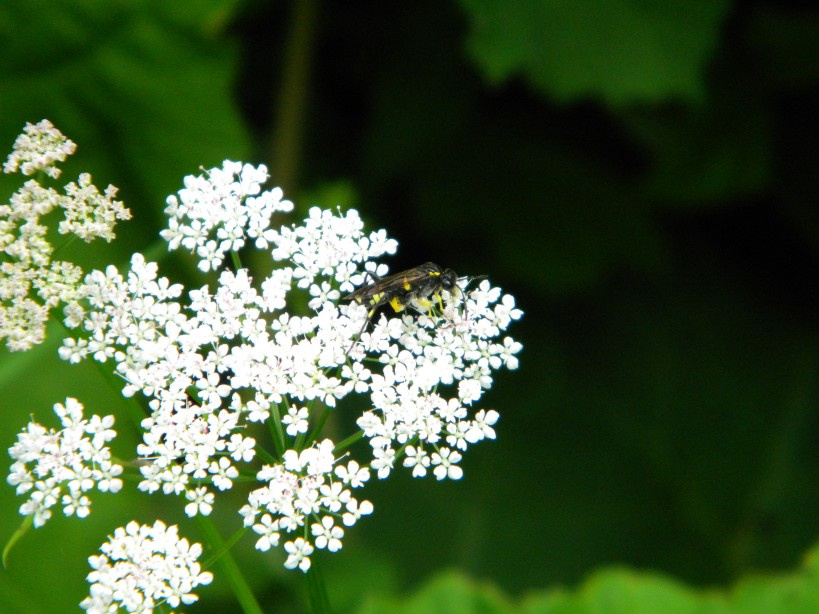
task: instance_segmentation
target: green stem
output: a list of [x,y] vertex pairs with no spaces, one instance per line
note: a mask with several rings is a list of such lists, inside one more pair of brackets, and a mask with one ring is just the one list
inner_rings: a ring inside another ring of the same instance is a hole
[[158,239],[152,243],[145,249],[141,251],[142,254],[147,262],[158,262],[169,256],[168,243],[163,239]]
[[239,271],[244,268],[242,264],[241,259],[237,251],[231,250],[230,252],[232,261],[235,271]]
[[2,552],[2,564],[4,569],[8,569],[8,559],[11,551],[15,544],[30,530],[33,525],[33,515],[24,516],[24,519],[13,535],[9,539]]
[[308,441],[316,441],[319,435],[323,429],[326,422],[328,418],[330,412],[329,408],[325,405],[323,405],[323,410],[316,423],[314,427],[307,438]]
[[141,432],[141,424],[147,415],[145,407],[139,403],[137,396],[126,397],[122,396],[122,380],[111,370],[104,368],[104,364],[92,359],[97,369],[110,387],[121,397],[126,410],[131,420]]
[[311,608],[314,614],[329,614],[331,609],[325,583],[316,557],[312,557],[310,570],[305,574],[307,583],[307,592]]
[[218,557],[218,563],[221,569],[222,575],[231,587],[243,611],[248,614],[262,614],[262,610],[245,578],[241,572],[239,567],[228,548],[233,545],[244,532],[243,530],[234,534],[227,543],[223,541],[212,521],[209,517],[197,515],[197,523],[206,540],[214,551],[214,560]]
[[256,454],[261,460],[267,464],[272,465],[276,465],[280,463],[280,456],[277,458],[271,454],[261,446],[256,446]]
[[285,436],[284,430],[282,428],[282,420],[279,405],[275,403],[271,405],[271,419],[268,420],[268,424],[277,454],[281,456],[286,449]]
[[277,183],[287,192],[295,190],[298,179],[298,169],[302,146],[305,121],[308,105],[307,100],[317,20],[318,6],[317,0],[297,0],[293,5],[293,12],[290,30],[284,49],[285,63],[283,69],[275,124],[271,167],[274,171]]
[[353,445],[361,439],[363,438],[364,434],[363,430],[361,430],[348,437],[334,447],[334,454],[340,454],[348,450]]
[[[116,375],[115,371],[104,367],[104,364],[110,366],[109,360],[104,363],[100,362],[92,357],[86,359],[90,360],[101,375],[109,387],[122,399],[127,412],[130,418],[139,429],[142,421],[146,416],[145,408],[141,405],[135,396],[128,398],[122,397],[122,379]],[[55,315],[54,309],[49,314],[50,319],[59,323],[62,328],[69,336],[74,332],[66,326],[63,320]]]
[[62,251],[68,248],[72,244],[79,238],[76,234],[71,233],[67,237],[61,244],[55,247],[51,255],[53,260],[58,254]]
[[203,563],[203,567],[208,569],[211,567],[229,550],[243,537],[246,531],[246,527],[241,527],[226,541],[222,545],[218,550],[215,550],[213,554]]

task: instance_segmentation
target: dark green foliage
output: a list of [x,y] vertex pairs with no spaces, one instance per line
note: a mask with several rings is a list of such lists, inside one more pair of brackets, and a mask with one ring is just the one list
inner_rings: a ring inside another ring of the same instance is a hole
[[[501,412],[497,440],[469,454],[462,482],[442,485],[397,475],[369,490],[377,513],[357,526],[340,554],[322,558],[332,599],[350,606],[394,577],[400,586],[452,565],[513,592],[581,581],[602,565],[619,564],[659,570],[686,583],[727,586],[750,572],[794,569],[819,535],[819,215],[819,12],[767,2],[625,0],[600,2],[463,0],[459,2],[322,3],[318,10],[303,123],[298,186],[287,194],[303,212],[315,203],[301,194],[345,193],[371,223],[400,240],[394,272],[431,258],[467,275],[482,273],[517,296],[526,316],[510,332],[524,344],[520,371],[502,375],[486,403]],[[82,264],[124,263],[131,252],[152,245],[163,222],[164,197],[181,187],[182,176],[231,158],[270,163],[277,114],[292,9],[275,3],[123,2],[4,2],[0,8],[0,141],[5,153],[25,123],[48,117],[80,147],[64,178],[89,169],[99,184],[114,183],[136,218],[111,246],[71,250]],[[31,604],[31,611],[63,611],[82,598],[85,558],[119,524],[122,505],[109,496],[77,532],[76,520],[51,523],[15,551],[0,585],[5,604]],[[0,352],[2,447],[8,447],[31,413],[42,419],[67,395],[79,396],[96,414],[119,410],[92,368],[59,364],[55,339],[26,357]],[[665,580],[636,578],[638,586],[693,605],[668,612],[751,612],[778,583],[746,580],[724,601]],[[559,607],[510,611],[610,612],[639,610],[583,609],[583,600],[633,581],[632,572],[602,572]],[[281,562],[274,555],[238,554],[259,587],[270,583]],[[133,494],[134,512],[144,522],[180,502]],[[9,487],[0,490],[6,536],[16,528],[18,502]],[[197,608],[207,612],[209,595],[225,597],[218,577]],[[31,587],[35,572],[55,587],[50,592]],[[224,534],[232,533],[239,520],[225,512]],[[32,390],[29,373],[49,373]],[[47,553],[29,568],[34,551]]]

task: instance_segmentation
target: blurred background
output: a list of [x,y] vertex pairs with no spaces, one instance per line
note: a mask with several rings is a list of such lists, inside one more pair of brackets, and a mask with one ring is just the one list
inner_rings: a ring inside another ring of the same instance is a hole
[[[615,564],[662,572],[697,586],[723,586],[745,573],[793,569],[819,537],[819,120],[819,11],[801,2],[702,0],[600,0],[596,2],[471,0],[402,3],[344,2],[29,0],[0,3],[0,143],[4,156],[26,123],[48,118],[80,147],[63,174],[66,182],[88,169],[98,185],[115,184],[134,216],[111,245],[73,246],[66,257],[87,267],[126,263],[131,252],[156,246],[166,196],[180,188],[183,176],[231,159],[264,164],[296,205],[296,221],[311,205],[357,207],[372,228],[384,228],[400,242],[393,271],[431,260],[467,275],[485,274],[516,297],[525,315],[509,332],[524,344],[519,371],[502,372],[481,406],[499,410],[498,439],[469,450],[460,482],[413,480],[402,471],[367,488],[377,512],[349,532],[342,553],[318,559],[338,611],[349,611],[368,593],[409,591],[440,570],[456,567],[513,595],[560,584],[573,586],[597,568]],[[196,526],[181,515],[181,501],[137,494],[96,497],[89,520],[56,518],[18,544],[0,578],[0,600],[14,611],[54,612],[72,609],[86,594],[87,558],[114,528],[129,520],[182,522],[183,533],[197,540]],[[89,413],[115,413],[124,428],[123,402],[91,364],[68,366],[55,357],[61,334],[56,327],[45,345],[23,355],[0,349],[0,445],[7,449],[30,417],[56,427],[51,406],[69,396],[81,398]],[[246,536],[235,550],[260,599],[274,611],[299,611],[302,578],[281,568],[281,551],[260,555]],[[0,488],[0,541],[6,542],[20,522],[12,487]],[[236,605],[218,576],[194,611],[231,611]],[[202,284],[191,261],[156,253],[163,274]],[[226,537],[238,527],[237,505],[217,503],[216,519]],[[114,451],[130,459],[136,436],[125,429]],[[20,183],[2,176],[0,186],[4,200]],[[257,276],[270,264],[256,260]]]

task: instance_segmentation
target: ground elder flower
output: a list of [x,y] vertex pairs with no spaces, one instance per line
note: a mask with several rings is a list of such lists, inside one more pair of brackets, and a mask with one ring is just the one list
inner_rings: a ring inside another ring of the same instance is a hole
[[23,516],[33,516],[34,527],[40,527],[52,516],[51,508],[61,503],[66,516],[76,515],[81,518],[90,514],[90,501],[86,494],[94,487],[103,492],[119,492],[123,482],[118,476],[123,472],[120,465],[112,463],[110,449],[105,445],[115,437],[113,416],[83,418],[83,407],[76,399],[68,398],[64,404],[55,404],[54,410],[64,427],[60,430],[48,429],[34,422],[29,423],[26,429],[18,434],[16,443],[8,451],[13,460],[7,482],[15,487],[18,495],[30,494],[30,498],[19,508]]
[[[404,465],[412,470],[415,476],[424,476],[431,463],[437,479],[459,479],[463,473],[457,463],[468,446],[489,437],[494,439],[494,431],[490,428],[498,419],[497,411],[482,411],[471,420],[469,407],[479,400],[492,383],[491,371],[504,365],[514,369],[517,365],[515,355],[523,346],[506,338],[500,342],[494,341],[512,321],[521,317],[521,311],[514,306],[514,299],[483,281],[478,288],[466,294],[465,305],[459,308],[449,296],[441,319],[450,325],[437,323],[428,318],[405,315],[400,319],[401,331],[392,330],[392,322],[383,317],[374,324],[372,332],[364,334],[361,345],[385,365],[381,372],[372,375],[369,388],[373,409],[363,414],[358,423],[373,448],[374,466],[382,479],[392,471],[396,456],[402,446],[410,443]],[[441,393],[457,381],[456,396],[446,397]],[[503,317],[496,317],[497,301],[501,301]],[[440,445],[442,439],[462,452]]]
[[[273,245],[272,255],[275,260],[293,262],[293,276],[299,288],[307,289],[315,296],[321,296],[324,292],[320,282],[314,286],[314,280],[320,276],[331,278],[340,285],[340,292],[348,292],[365,281],[364,275],[357,271],[356,263],[361,263],[397,251],[397,242],[393,239],[388,239],[384,231],[377,231],[365,236],[363,222],[356,210],[336,214],[332,211],[312,207],[302,225],[276,230],[270,229],[265,234],[265,239]],[[379,273],[383,274],[387,271],[382,267]]]
[[[375,474],[381,480],[403,467],[417,477],[460,480],[462,457],[473,444],[495,438],[499,412],[477,407],[498,368],[516,369],[521,345],[504,332],[522,314],[512,297],[485,281],[467,290],[467,278],[459,278],[450,292],[442,288],[429,304],[408,300],[403,312],[394,317],[340,298],[388,274],[388,267],[377,260],[395,252],[398,244],[383,231],[367,232],[357,212],[312,208],[303,222],[274,228],[272,214],[291,208],[279,190],[261,191],[267,169],[227,162],[222,167],[185,180],[185,188],[167,201],[172,224],[163,234],[171,249],[182,247],[198,253],[203,271],[220,266],[228,251],[240,249],[248,242],[269,251],[278,267],[263,279],[253,279],[247,270],[222,270],[214,283],[187,291],[159,274],[158,266],[135,254],[128,270],[93,271],[84,279],[86,297],[81,334],[66,341],[60,355],[73,363],[90,357],[101,362],[114,361],[126,394],[146,397],[151,414],[142,422],[143,440],[136,450],[141,458],[141,490],[182,497],[187,515],[209,514],[220,501],[219,493],[232,489],[244,464],[272,458],[254,470],[257,482],[239,513],[257,535],[256,548],[262,551],[283,545],[287,567],[307,572],[314,549],[341,550],[346,529],[375,510],[371,502],[352,496]],[[370,448],[359,458],[325,438],[309,439],[331,411],[346,411],[345,398],[361,394],[368,408],[355,421]],[[266,422],[277,448],[257,454],[256,428]]]
[[225,410],[210,412],[200,406],[181,403],[160,403],[151,418],[146,418],[142,425],[145,430],[142,443],[137,448],[137,453],[147,461],[139,468],[144,478],[139,485],[140,490],[153,492],[161,489],[166,494],[184,494],[190,503],[185,510],[190,517],[199,514],[208,515],[211,511],[215,496],[207,487],[198,485],[201,480],[208,479],[219,491],[231,489],[238,472],[227,452],[233,449],[234,455],[246,462],[254,456],[255,441],[237,431],[240,412]]
[[79,176],[78,182],[68,184],[65,189],[67,197],[64,201],[65,219],[59,223],[59,233],[64,234],[74,234],[88,243],[95,238],[102,238],[109,242],[115,237],[113,230],[117,220],[126,220],[131,219],[131,213],[121,202],[114,199],[119,189],[111,185],[102,194],[92,182],[91,174],[84,173]]
[[[47,226],[40,219],[60,208],[64,216],[58,227],[60,234],[73,234],[88,242],[100,237],[108,241],[114,238],[113,230],[117,220],[130,219],[130,213],[121,202],[113,200],[118,189],[109,185],[103,194],[93,185],[90,174],[83,173],[77,183],[69,183],[62,194],[33,180],[27,181],[10,199],[8,204],[0,205],[0,336],[12,351],[26,350],[44,341],[46,324],[51,309],[64,305],[66,326],[77,327],[84,309],[80,304],[85,297],[81,269],[72,263],[51,259],[55,249],[49,239]],[[28,124],[24,133],[17,140],[14,151],[4,165],[5,172],[21,171],[28,176],[41,169],[56,179],[60,172],[53,164],[74,152],[76,146],[45,120],[34,126]]]
[[76,150],[76,144],[67,138],[45,118],[36,124],[27,123],[23,133],[16,138],[13,149],[4,164],[4,173],[13,173],[19,171],[23,174],[29,176],[41,170],[54,179],[59,178],[61,171],[53,164],[58,161],[62,162]]
[[222,168],[211,169],[199,176],[189,176],[185,178],[185,188],[168,198],[166,212],[169,217],[169,228],[160,233],[172,250],[182,247],[196,254],[200,259],[199,268],[205,272],[219,268],[227,252],[240,250],[248,239],[254,240],[257,247],[264,248],[267,244],[264,234],[274,213],[292,211],[292,202],[283,199],[283,191],[278,188],[261,192],[261,186],[268,178],[267,167],[224,161]]
[[333,453],[334,443],[329,439],[300,452],[292,450],[285,451],[283,464],[263,467],[256,477],[266,486],[253,491],[248,498],[248,503],[240,510],[245,526],[251,526],[260,537],[255,547],[263,551],[278,545],[283,536],[302,534],[309,523],[314,540],[313,545],[299,537],[284,544],[289,555],[285,567],[292,569],[297,567],[303,571],[309,569],[313,546],[333,552],[341,549],[344,530],[335,524],[335,518],[342,514],[345,526],[352,526],[359,517],[373,512],[372,505],[366,501],[360,502],[352,496],[352,488],[362,487],[369,478],[369,472],[354,461],[339,465]]
[[198,560],[202,553],[202,547],[199,543],[190,544],[186,538],[179,538],[177,526],[168,527],[160,521],[156,521],[153,526],[141,525],[133,521],[123,527],[117,528],[107,542],[100,547],[100,555],[88,557],[92,570],[87,578],[91,586],[89,595],[80,604],[81,608],[95,614],[112,612],[120,608],[128,612],[149,612],[165,603],[174,608],[196,602],[199,596],[192,592],[197,586],[209,584],[214,579],[210,572],[202,571]]

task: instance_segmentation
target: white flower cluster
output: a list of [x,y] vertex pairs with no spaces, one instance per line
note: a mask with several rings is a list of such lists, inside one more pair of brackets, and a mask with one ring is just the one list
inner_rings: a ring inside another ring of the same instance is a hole
[[373,507],[369,501],[360,502],[352,496],[350,488],[361,488],[370,476],[369,470],[352,460],[345,465],[336,465],[333,442],[328,439],[300,452],[289,450],[284,453],[282,464],[262,467],[256,478],[267,485],[253,491],[248,498],[249,503],[240,510],[245,526],[251,526],[260,537],[256,544],[257,549],[264,551],[278,545],[282,534],[303,534],[308,520],[312,519],[311,529],[313,544],[300,537],[285,543],[285,550],[289,553],[284,567],[291,569],[298,568],[305,573],[311,566],[310,555],[317,548],[336,552],[342,548],[343,528],[334,523],[339,516],[344,525],[350,527],[362,516],[372,513]]
[[67,138],[48,121],[44,119],[36,124],[27,123],[23,133],[19,135],[15,141],[12,152],[4,164],[4,173],[13,173],[19,171],[26,176],[30,176],[39,171],[43,171],[49,176],[55,179],[59,178],[61,170],[55,166],[55,162],[62,162],[76,151],[76,144]]
[[181,246],[197,255],[200,259],[199,267],[202,271],[217,270],[221,265],[225,254],[230,251],[239,251],[245,244],[246,237],[255,240],[258,248],[267,247],[263,235],[270,223],[271,216],[276,212],[290,212],[293,208],[292,202],[283,199],[283,191],[279,188],[261,192],[261,185],[269,178],[265,166],[256,167],[226,160],[221,169],[214,168],[199,176],[189,176],[184,179],[185,188],[168,197],[165,211],[169,217],[169,228],[160,233],[172,250]]
[[[360,347],[376,357],[383,366],[380,373],[363,372],[358,377],[358,392],[369,391],[373,409],[364,413],[357,422],[373,449],[372,467],[381,479],[388,476],[401,452],[407,453],[403,463],[417,477],[425,476],[430,466],[437,479],[460,479],[462,472],[458,464],[467,447],[486,438],[495,439],[493,427],[499,417],[498,412],[479,410],[471,420],[468,406],[480,399],[484,391],[492,385],[492,371],[504,365],[513,370],[518,366],[516,355],[523,347],[509,336],[498,342],[494,340],[523,312],[514,307],[514,299],[483,280],[477,289],[469,293],[463,306],[449,296],[443,315],[438,320],[412,314],[390,320],[383,316],[370,333],[364,333]],[[457,384],[456,395],[447,398],[441,391]]]
[[[265,239],[274,246],[271,254],[275,260],[293,263],[292,275],[300,289],[308,289],[311,295],[320,299],[311,301],[310,307],[317,310],[330,299],[339,299],[339,291],[328,291],[331,285],[327,282],[315,284],[317,277],[322,276],[339,283],[341,291],[351,291],[355,285],[363,283],[365,278],[358,269],[359,265],[386,254],[395,254],[398,243],[393,239],[388,238],[385,230],[375,231],[366,236],[363,232],[364,225],[357,211],[352,209],[343,214],[335,215],[333,211],[313,207],[302,225],[268,230],[264,235]],[[377,274],[382,275],[386,273],[387,267],[383,265]]]
[[[102,362],[113,358],[125,383],[124,394],[129,397],[140,391],[151,399],[152,414],[142,422],[143,442],[136,451],[148,461],[139,468],[144,478],[138,488],[151,493],[160,489],[166,494],[183,494],[189,502],[186,512],[190,515],[210,513],[214,494],[199,482],[206,479],[220,490],[229,489],[238,472],[231,460],[248,462],[255,456],[255,440],[243,435],[241,401],[228,384],[219,382],[228,345],[214,351],[214,345],[237,334],[229,329],[238,325],[238,320],[227,322],[218,310],[235,308],[232,291],[242,292],[241,277],[247,281],[245,273],[235,277],[227,272],[222,274],[223,285],[218,297],[210,297],[205,289],[192,293],[203,301],[191,306],[192,317],[188,317],[177,301],[183,286],[169,283],[166,278],[157,279],[157,266],[137,254],[132,257],[131,269],[124,279],[112,265],[105,273],[96,270],[86,277],[86,288],[91,311],[85,322],[87,338],[66,340],[59,354],[64,359],[77,363],[89,355]],[[198,391],[198,403],[192,403],[188,388]]]
[[[158,267],[135,254],[125,275],[112,268],[87,275],[85,283],[90,308],[84,320],[84,338],[66,341],[60,355],[67,360],[114,360],[128,396],[140,392],[148,398],[152,414],[143,422],[145,433],[138,451],[143,460],[141,489],[185,496],[188,515],[211,513],[216,491],[231,489],[239,473],[238,465],[262,456],[267,461],[256,477],[264,485],[251,493],[240,514],[260,537],[256,547],[265,550],[285,539],[286,567],[308,570],[313,549],[340,550],[344,528],[374,510],[370,502],[353,499],[351,489],[363,486],[373,471],[385,479],[399,460],[418,477],[431,473],[439,480],[461,478],[460,458],[469,445],[495,436],[496,411],[471,409],[492,383],[492,372],[504,366],[514,370],[521,345],[503,333],[521,315],[512,298],[485,281],[467,293],[464,279],[432,309],[407,309],[401,318],[382,315],[357,339],[368,317],[368,306],[339,302],[343,294],[387,272],[373,261],[396,250],[397,244],[382,231],[367,233],[356,211],[337,212],[312,208],[302,225],[272,228],[271,214],[286,209],[280,191],[259,192],[267,177],[265,169],[228,163],[186,182],[187,190],[170,200],[171,227],[164,235],[171,246],[196,250],[204,271],[221,263],[226,251],[242,247],[246,235],[282,265],[256,284],[244,269],[222,272],[215,286],[195,289],[183,300],[181,287],[158,276]],[[371,445],[372,459],[340,462],[347,452],[328,439],[316,439],[324,415],[344,398],[352,394],[368,395],[370,409],[358,418],[358,426]],[[263,452],[251,435],[259,422],[269,422],[275,450]],[[305,315],[293,315],[286,307],[308,304]],[[251,201],[253,214],[241,209]]]
[[164,603],[175,609],[181,604],[190,605],[198,600],[198,595],[192,592],[197,586],[209,584],[213,578],[211,573],[202,571],[198,560],[202,553],[202,547],[199,543],[190,544],[186,538],[179,538],[177,526],[168,526],[157,520],[152,527],[132,521],[123,528],[116,528],[114,535],[100,547],[101,555],[88,557],[93,570],[87,578],[91,586],[89,595],[80,604],[81,608],[93,614],[116,612],[120,607],[129,612],[149,612]]
[[[54,248],[47,238],[47,227],[40,219],[58,208],[64,211],[64,220],[59,223],[59,233],[73,234],[88,242],[100,237],[108,241],[114,237],[113,230],[117,220],[130,219],[130,213],[120,202],[113,200],[117,190],[110,185],[102,195],[92,183],[90,174],[82,174],[77,182],[66,185],[65,196],[30,179],[11,198],[8,204],[0,205],[0,330],[0,339],[5,339],[11,351],[26,350],[43,341],[50,309],[65,304],[66,325],[75,327],[82,312],[78,302],[83,298],[81,285],[82,271],[77,265],[52,259]],[[14,150],[4,165],[6,173],[20,171],[27,175],[41,169],[55,179],[60,173],[53,163],[63,160],[75,150],[75,145],[45,120],[34,126],[28,123],[25,133],[17,139]]]
[[102,194],[93,183],[91,175],[87,173],[81,173],[77,183],[69,183],[65,188],[66,195],[61,204],[65,211],[65,219],[59,223],[59,234],[72,234],[89,243],[96,238],[102,238],[109,242],[115,237],[113,230],[118,220],[126,220],[131,219],[131,214],[121,201],[113,200],[119,189],[110,184]]
[[15,487],[18,495],[31,493],[30,498],[20,506],[20,515],[33,516],[34,527],[40,527],[52,516],[51,508],[61,502],[65,516],[76,515],[82,519],[90,513],[90,500],[86,494],[94,487],[103,492],[119,492],[123,482],[118,476],[123,472],[120,465],[112,463],[110,449],[105,445],[115,437],[113,416],[83,418],[83,406],[75,399],[67,397],[65,405],[55,403],[54,410],[64,428],[56,432],[32,421],[17,437],[17,441],[8,452],[14,460],[7,481]]

